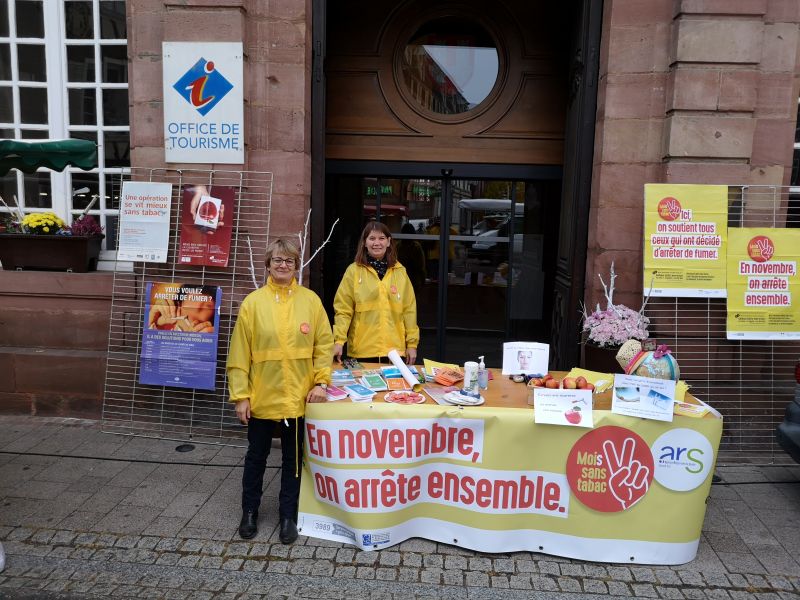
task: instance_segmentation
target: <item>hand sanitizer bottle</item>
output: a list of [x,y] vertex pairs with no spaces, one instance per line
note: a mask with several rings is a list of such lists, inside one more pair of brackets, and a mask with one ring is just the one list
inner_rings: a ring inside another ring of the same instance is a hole
[[479,356],[478,377],[478,385],[481,390],[486,390],[488,387],[488,372],[485,366],[484,360],[484,356]]

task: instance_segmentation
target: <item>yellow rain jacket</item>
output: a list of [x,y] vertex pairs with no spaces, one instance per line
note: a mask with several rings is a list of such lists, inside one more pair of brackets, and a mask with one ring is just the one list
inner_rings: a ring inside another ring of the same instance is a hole
[[242,303],[231,339],[227,365],[228,386],[232,403],[249,397],[252,416],[259,419],[277,420],[304,416],[306,394],[318,383],[330,384],[333,341],[328,317],[318,296],[312,291],[299,285],[293,280],[290,286],[278,286],[269,278],[265,286],[248,295]]
[[389,350],[395,349],[403,355],[407,347],[417,348],[419,341],[419,330],[416,320],[416,301],[412,285],[404,267],[399,262],[389,268],[381,281],[373,268],[352,263],[347,269],[338,288],[334,301],[335,318],[334,325],[334,343],[348,344],[348,355],[355,358],[364,357],[386,356]]

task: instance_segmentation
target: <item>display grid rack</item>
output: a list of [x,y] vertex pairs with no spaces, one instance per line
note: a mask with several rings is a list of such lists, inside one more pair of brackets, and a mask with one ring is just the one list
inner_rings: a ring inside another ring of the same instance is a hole
[[[795,394],[794,366],[800,358],[800,341],[764,340],[728,340],[726,334],[726,299],[658,297],[649,299],[645,312],[651,321],[650,336],[670,346],[681,367],[681,378],[691,386],[690,392],[722,413],[724,421],[718,464],[792,464],[791,458],[776,443],[775,429]],[[728,186],[728,228],[743,227],[800,228],[800,195],[791,193],[789,187],[771,186]]]
[[[267,172],[256,172],[153,169],[135,168],[113,180],[111,194],[117,209],[124,181],[163,182],[172,184],[172,205],[167,263],[134,262],[132,270],[121,263],[115,265],[102,419],[103,432],[167,439],[229,445],[245,445],[246,431],[238,422],[232,404],[228,402],[227,380],[225,366],[229,342],[238,308],[245,296],[265,282],[264,253],[269,238],[273,176]],[[219,286],[222,290],[222,301],[218,326],[219,339],[216,367],[216,389],[209,391],[139,384],[141,338],[144,325],[145,290],[147,282],[178,282],[184,284]],[[235,214],[231,216],[232,234],[228,266],[224,268],[180,265],[178,261],[182,192],[184,185],[231,186],[235,191]]]

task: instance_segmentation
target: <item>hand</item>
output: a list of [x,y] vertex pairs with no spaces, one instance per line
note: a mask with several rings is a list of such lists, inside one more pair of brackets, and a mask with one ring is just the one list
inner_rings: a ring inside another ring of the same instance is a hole
[[642,465],[640,461],[633,459],[635,443],[632,438],[625,438],[620,454],[611,440],[606,440],[603,444],[604,453],[610,473],[609,488],[612,494],[620,503],[623,510],[628,509],[644,497],[648,490],[649,468]]
[[244,399],[236,402],[235,408],[237,415],[242,424],[247,425],[251,416],[250,404],[249,399]]
[[177,314],[177,309],[174,301],[170,300],[162,300],[161,303],[152,305],[148,314],[148,329],[157,329],[173,322]]
[[337,362],[341,364],[342,360],[343,344],[336,343],[335,342],[334,347],[333,355]]
[[306,403],[318,403],[327,401],[327,397],[326,390],[319,385],[315,385],[308,393],[306,399]]
[[417,357],[417,348],[406,348],[406,363],[409,365],[414,365]]

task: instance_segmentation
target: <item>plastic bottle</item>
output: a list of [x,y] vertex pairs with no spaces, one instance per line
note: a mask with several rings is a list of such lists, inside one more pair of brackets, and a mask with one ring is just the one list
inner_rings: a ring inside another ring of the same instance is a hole
[[479,396],[478,383],[478,363],[473,361],[464,362],[464,379],[462,393],[466,395],[475,397]]
[[484,356],[479,356],[478,379],[478,385],[481,390],[486,390],[488,387],[488,372],[486,369],[484,361]]

